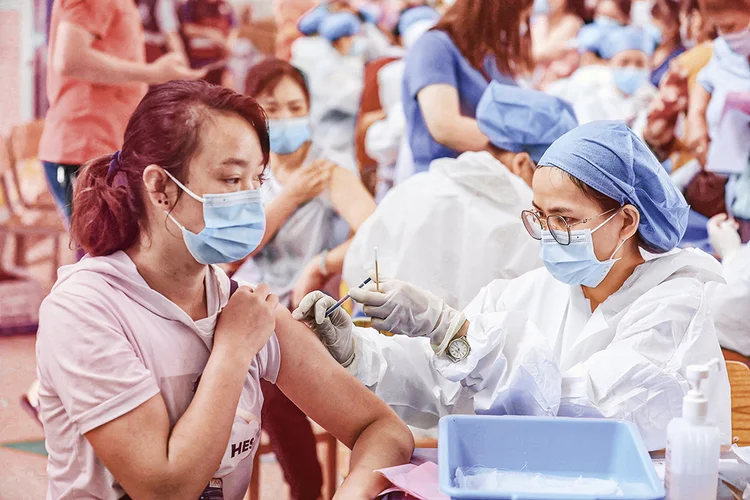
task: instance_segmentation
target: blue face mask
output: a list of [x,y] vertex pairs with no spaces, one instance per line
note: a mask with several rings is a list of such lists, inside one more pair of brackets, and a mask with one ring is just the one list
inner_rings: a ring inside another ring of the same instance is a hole
[[275,153],[281,155],[290,154],[296,151],[305,143],[311,139],[311,131],[309,117],[301,117],[303,118],[285,119],[269,119],[269,127],[270,149]]
[[627,240],[621,242],[608,260],[601,262],[595,255],[592,234],[609,222],[618,213],[616,213],[594,229],[589,229],[570,231],[570,245],[560,245],[548,230],[542,231],[542,237],[540,251],[540,257],[543,261],[547,270],[557,280],[570,285],[580,285],[592,288],[598,287],[618,260],[613,258]]
[[533,15],[545,15],[550,12],[550,8],[548,0],[534,0],[533,7]]
[[618,89],[625,94],[629,96],[634,94],[650,77],[650,71],[646,69],[631,68],[628,67],[624,68],[614,68],[613,71],[614,81]]
[[187,188],[169,173],[165,171],[170,178],[187,194],[203,204],[204,229],[198,234],[189,231],[174,218],[171,213],[166,212],[170,219],[181,229],[187,249],[199,264],[215,264],[236,262],[245,258],[259,246],[265,233],[265,218],[264,209],[259,190],[248,190],[224,194],[206,194],[201,198]]

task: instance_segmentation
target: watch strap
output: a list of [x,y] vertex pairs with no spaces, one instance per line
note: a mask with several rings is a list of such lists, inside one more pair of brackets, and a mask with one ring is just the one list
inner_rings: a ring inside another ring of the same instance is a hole
[[447,332],[441,343],[437,348],[432,345],[434,353],[439,356],[444,354],[450,343],[463,326],[466,321],[464,313],[459,311],[452,319]]

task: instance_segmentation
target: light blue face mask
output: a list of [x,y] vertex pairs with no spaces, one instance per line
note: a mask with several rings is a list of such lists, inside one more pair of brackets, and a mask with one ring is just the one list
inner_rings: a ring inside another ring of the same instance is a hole
[[269,119],[269,127],[270,149],[275,153],[281,155],[291,154],[296,151],[305,143],[311,139],[312,132],[311,131],[309,117],[301,117],[303,118],[283,119]]
[[548,0],[534,0],[533,7],[533,15],[544,15],[549,14],[550,10],[550,6],[549,5]]
[[634,94],[650,77],[650,71],[647,69],[642,69],[627,67],[623,68],[613,68],[614,81],[618,89],[625,94],[629,96]]
[[599,261],[595,253],[592,235],[616,216],[616,212],[596,228],[570,231],[570,245],[560,245],[554,238],[549,230],[543,230],[540,251],[540,257],[543,261],[547,270],[557,280],[570,285],[580,285],[592,288],[598,287],[618,260],[613,258],[627,240],[623,240],[617,247],[608,260],[604,261]]
[[203,204],[204,229],[198,234],[189,231],[176,220],[171,213],[167,212],[168,216],[181,230],[187,248],[196,261],[204,265],[236,262],[245,258],[259,246],[265,233],[265,216],[260,190],[248,190],[224,194],[206,194],[201,198],[186,187],[169,173],[165,171],[170,178],[187,194]]

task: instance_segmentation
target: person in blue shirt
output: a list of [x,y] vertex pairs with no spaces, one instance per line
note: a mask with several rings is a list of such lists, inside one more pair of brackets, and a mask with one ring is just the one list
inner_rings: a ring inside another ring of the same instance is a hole
[[656,42],[657,46],[652,58],[651,83],[657,88],[663,76],[667,73],[671,61],[685,51],[680,34],[680,2],[672,0],[657,0],[651,10],[652,21],[651,25],[655,28]]
[[407,127],[407,135],[414,162],[414,173],[426,171],[433,160],[446,157],[455,158],[465,151],[479,151],[488,149],[489,140],[480,130],[475,119],[476,107],[484,91],[491,80],[512,84],[517,76],[524,73],[530,66],[531,41],[529,34],[529,21],[534,0],[462,0],[452,6],[434,28],[423,35],[407,53],[402,97]]

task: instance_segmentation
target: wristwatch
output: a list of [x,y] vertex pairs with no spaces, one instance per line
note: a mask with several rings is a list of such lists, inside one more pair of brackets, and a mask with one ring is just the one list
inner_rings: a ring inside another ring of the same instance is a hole
[[465,360],[469,355],[471,351],[471,348],[468,341],[464,335],[453,339],[449,342],[448,347],[445,353],[450,360],[454,362],[459,362]]

